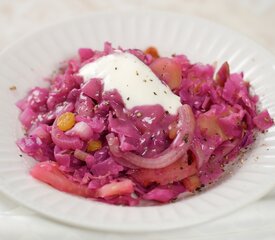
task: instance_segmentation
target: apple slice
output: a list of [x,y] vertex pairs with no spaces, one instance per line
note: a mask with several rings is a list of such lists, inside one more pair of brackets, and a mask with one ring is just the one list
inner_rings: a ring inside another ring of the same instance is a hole
[[45,183],[46,183],[59,190],[65,192],[80,196],[87,197],[93,197],[94,195],[94,191],[90,190],[86,185],[81,185],[74,182],[68,179],[65,175],[59,168],[58,164],[56,162],[50,161],[46,161],[48,162],[42,162],[37,164],[32,168],[30,172],[33,177]]
[[180,65],[172,59],[163,57],[154,60],[149,66],[156,75],[169,86],[171,90],[177,89],[180,87],[182,79],[182,73]]
[[96,195],[96,197],[107,198],[105,197],[118,196],[128,194],[130,194],[134,192],[133,182],[132,181],[128,179],[125,179],[119,182],[112,182],[103,186],[97,190]]
[[164,168],[156,169],[141,169],[133,170],[132,177],[139,183],[143,186],[147,186],[152,183],[157,183],[161,185],[164,185],[182,180],[185,178],[195,174],[197,172],[197,168],[194,160],[193,162],[188,164],[188,162],[185,157]]

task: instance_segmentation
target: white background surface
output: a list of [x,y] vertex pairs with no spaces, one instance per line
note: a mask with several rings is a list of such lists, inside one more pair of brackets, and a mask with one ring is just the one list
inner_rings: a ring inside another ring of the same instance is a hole
[[[96,0],[92,1],[84,0],[75,1],[71,0],[50,0],[46,1],[34,0],[0,0],[0,49],[2,49],[8,44],[27,32],[37,29],[49,23],[94,11],[108,9],[134,8],[135,7],[166,10],[185,13],[190,13],[214,20],[232,28],[249,36],[274,53],[275,53],[275,32],[274,28],[275,18],[275,2],[271,0],[242,0],[238,1],[214,0],[197,0],[193,1],[175,0],[168,1],[160,0],[135,1],[117,0]],[[100,239],[104,238],[113,239],[214,239],[275,239],[275,190],[263,199],[235,213],[221,219],[205,224],[196,227],[161,233],[139,234],[134,235],[113,233],[105,233],[78,229],[50,221],[41,217],[36,214],[21,207],[0,195],[0,239],[42,239],[57,238],[68,239]]]

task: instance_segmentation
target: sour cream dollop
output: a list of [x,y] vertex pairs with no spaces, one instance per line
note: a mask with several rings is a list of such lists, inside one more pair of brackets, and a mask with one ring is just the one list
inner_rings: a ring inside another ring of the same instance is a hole
[[85,83],[92,78],[99,78],[103,80],[104,91],[117,90],[121,96],[125,104],[126,108],[130,109],[136,106],[160,104],[163,108],[171,114],[176,114],[178,109],[182,105],[179,96],[175,95],[167,85],[163,84],[157,76],[153,73],[151,69],[134,55],[126,52],[117,52],[100,58],[83,66],[79,71],[79,75],[83,77]]

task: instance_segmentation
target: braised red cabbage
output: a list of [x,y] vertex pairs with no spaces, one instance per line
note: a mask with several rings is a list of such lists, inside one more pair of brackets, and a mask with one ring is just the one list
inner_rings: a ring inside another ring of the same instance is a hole
[[[67,61],[54,76],[50,78],[49,88],[33,87],[24,98],[16,103],[20,111],[19,119],[25,131],[25,136],[16,142],[20,150],[40,162],[31,171],[32,176],[62,191],[112,204],[135,206],[144,201],[166,203],[176,199],[181,193],[198,189],[217,180],[224,172],[226,164],[237,160],[238,154],[255,141],[257,130],[264,131],[271,127],[274,123],[267,110],[257,111],[258,97],[250,92],[250,85],[245,80],[244,73],[231,73],[228,62],[223,64],[216,75],[214,66],[190,62],[185,55],[173,55],[169,57],[159,57],[156,50],[145,52],[138,49],[119,49],[133,54],[150,67],[156,75],[180,97],[182,104],[176,115],[171,115],[160,105],[138,106],[127,110],[120,95],[116,90],[105,92],[101,79],[94,78],[84,83],[78,72],[83,65],[115,51],[110,43],[105,43],[103,51],[86,48],[78,49],[79,56]],[[73,113],[69,122],[73,125],[64,130],[59,129],[61,116],[68,112]]]

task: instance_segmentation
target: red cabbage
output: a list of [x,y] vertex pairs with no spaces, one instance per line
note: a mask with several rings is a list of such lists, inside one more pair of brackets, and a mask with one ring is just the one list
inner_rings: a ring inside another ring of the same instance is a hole
[[77,99],[75,103],[75,112],[80,116],[85,116],[83,117],[92,116],[93,112],[94,103],[93,103],[92,99],[88,97],[82,93],[81,93]]
[[177,196],[181,193],[185,191],[185,189],[183,185],[169,185],[166,187],[157,187],[147,193],[143,195],[143,199],[148,200],[152,200],[160,202],[165,203],[177,198]]
[[179,108],[179,128],[178,135],[170,146],[164,151],[160,154],[150,158],[145,158],[130,152],[121,153],[118,147],[118,141],[116,137],[115,137],[113,133],[107,135],[107,139],[111,152],[115,157],[122,158],[139,167],[152,169],[161,168],[165,167],[173,163],[183,156],[187,151],[193,139],[194,132],[195,126],[195,122],[193,114],[191,109],[189,105],[184,105]]
[[70,150],[64,150],[60,148],[56,145],[54,148],[54,155],[55,159],[58,164],[66,167],[70,167],[71,163],[71,157],[72,151]]
[[272,126],[273,126],[274,122],[272,118],[270,116],[267,110],[265,110],[259,114],[255,117],[253,118],[253,122],[257,127],[259,129],[263,131],[265,131],[266,130]]
[[31,109],[33,108],[28,107],[24,109],[20,114],[19,119],[23,126],[27,129],[29,129],[35,121],[38,115],[39,114],[35,112]]
[[100,79],[93,78],[84,84],[81,88],[82,92],[91,98],[97,101],[98,102],[100,101],[102,93],[102,84]]
[[118,165],[110,156],[109,158],[101,162],[95,163],[90,169],[93,174],[93,175],[98,176],[102,176],[109,175],[116,176],[120,173],[119,172],[123,171],[124,168],[120,165]]
[[83,62],[93,57],[95,53],[92,49],[88,48],[80,48],[78,51],[78,53],[80,57],[81,62]]
[[[183,192],[193,192],[200,186],[206,185],[218,180],[224,173],[227,164],[236,160],[240,153],[255,141],[257,129],[264,132],[273,126],[274,122],[267,110],[257,112],[258,96],[250,94],[250,85],[244,79],[243,73],[231,73],[227,61],[218,69],[216,75],[214,66],[197,63],[191,63],[185,55],[177,54],[167,57],[154,56],[138,49],[117,49],[121,51],[133,54],[147,65],[180,97],[182,104],[177,115],[171,115],[160,105],[137,106],[127,110],[118,90],[105,91],[101,80],[94,78],[84,83],[78,72],[81,67],[115,51],[111,44],[106,41],[103,51],[86,48],[79,49],[78,56],[62,63],[57,73],[49,78],[49,88],[33,87],[25,97],[16,103],[20,111],[19,119],[25,131],[25,136],[16,142],[20,150],[40,162],[31,171],[32,176],[62,191],[98,200],[109,204],[135,206],[145,201],[152,201],[160,203],[167,203],[173,201]],[[60,131],[57,122],[57,118],[68,111],[74,114],[75,120],[68,131]]]
[[38,161],[43,161],[52,160],[54,159],[53,152],[52,148],[47,144],[42,142],[42,140],[38,137],[32,136],[28,136],[30,137],[25,137],[20,139],[16,142],[21,151],[27,154],[32,157]]

